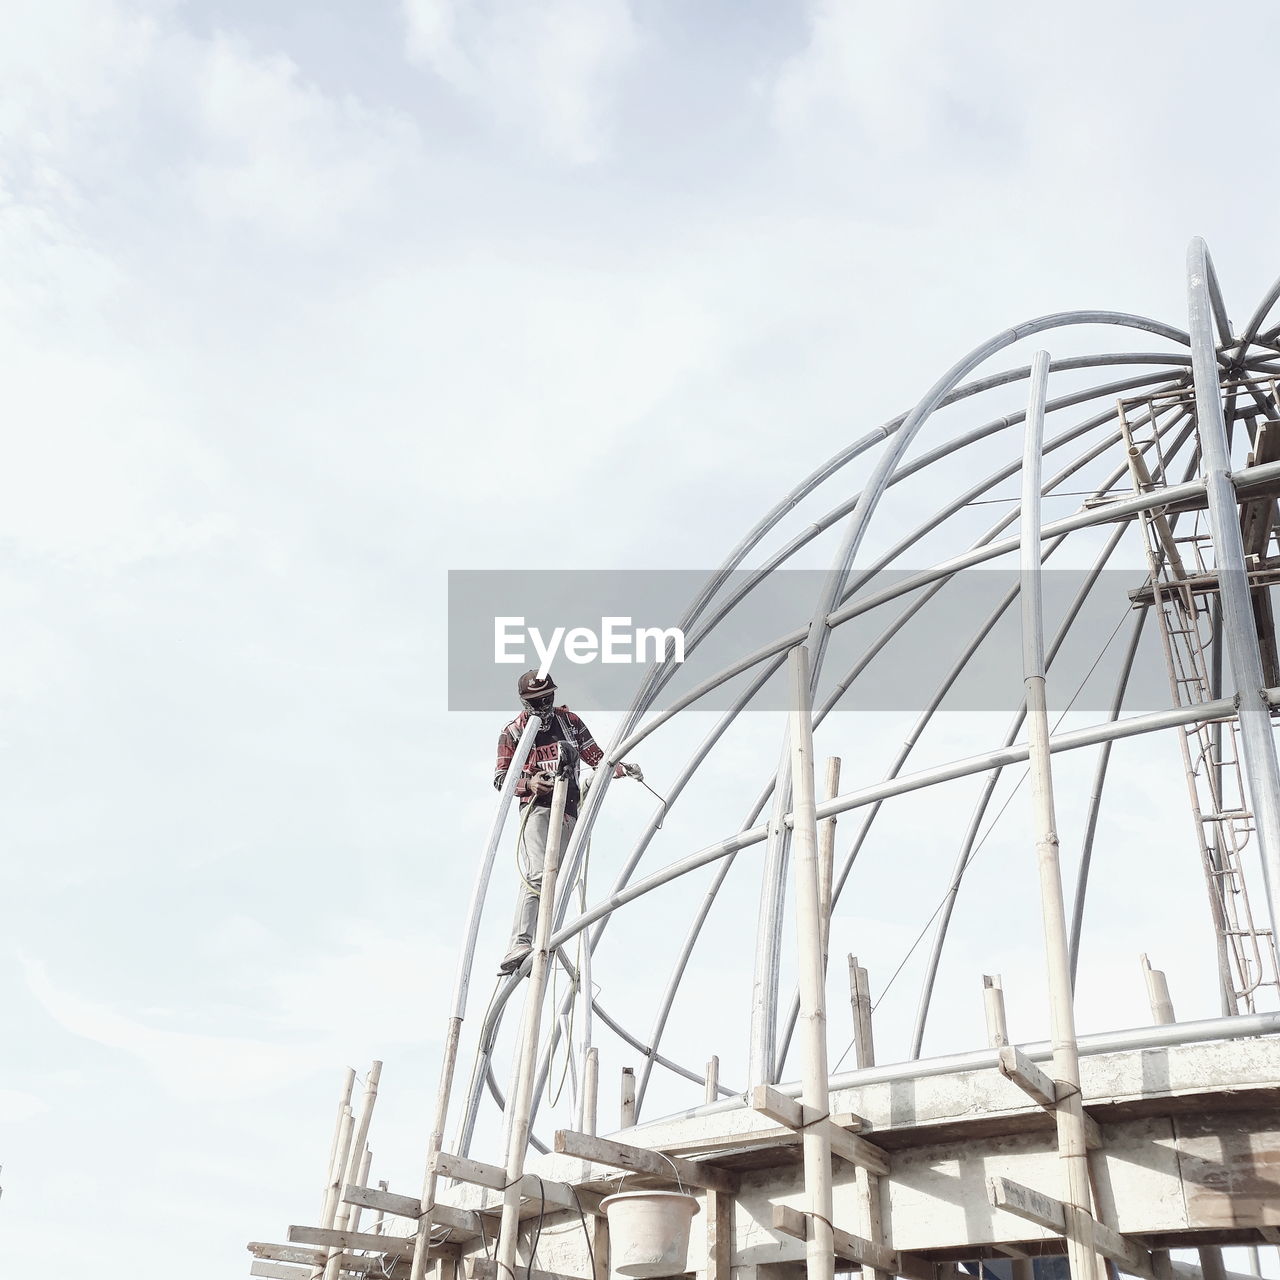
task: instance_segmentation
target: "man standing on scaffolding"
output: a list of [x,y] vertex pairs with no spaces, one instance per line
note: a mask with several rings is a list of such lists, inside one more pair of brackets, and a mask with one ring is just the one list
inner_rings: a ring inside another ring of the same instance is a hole
[[[577,778],[579,760],[594,769],[604,757],[583,720],[565,706],[554,707],[555,684],[549,673],[542,678],[532,669],[519,678],[517,692],[524,710],[499,735],[494,787],[500,789],[512,763],[521,736],[531,714],[537,714],[543,722],[514,788],[522,810],[516,858],[522,882],[509,950],[501,962],[499,974],[513,973],[531,952],[550,820],[550,806],[556,773],[563,769],[569,778],[561,846],[563,850],[576,823],[581,792]],[[638,765],[618,763],[612,776],[643,777]]]

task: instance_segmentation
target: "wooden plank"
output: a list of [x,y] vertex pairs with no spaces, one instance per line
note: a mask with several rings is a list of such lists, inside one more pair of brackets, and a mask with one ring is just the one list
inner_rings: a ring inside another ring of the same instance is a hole
[[1086,1149],[1092,1151],[1101,1149],[1104,1145],[1104,1139],[1101,1127],[1088,1111],[1083,1110],[1083,1120]]
[[592,1280],[611,1280],[610,1261],[609,1253],[610,1249],[609,1229],[607,1215],[589,1219],[587,1224],[590,1237],[592,1262],[594,1270]]
[[[800,1143],[799,1134],[789,1126],[775,1124],[764,1127],[743,1128],[697,1138],[677,1139],[655,1143],[652,1149],[673,1155],[691,1155],[729,1149],[736,1151],[773,1147],[789,1147]],[[855,1132],[865,1126],[865,1120],[853,1113],[832,1113],[831,1120],[838,1128]],[[752,1112],[742,1112],[742,1116],[750,1116]]]
[[[1005,1044],[998,1049],[998,1067],[1002,1075],[1017,1085],[1038,1105],[1047,1110],[1054,1110],[1058,1102],[1058,1085],[1044,1072],[1014,1046]],[[1095,1150],[1104,1146],[1101,1130],[1096,1121],[1086,1111],[1084,1118],[1086,1149]]]
[[767,1084],[760,1084],[752,1092],[752,1109],[794,1130],[820,1127],[827,1132],[832,1152],[849,1162],[879,1175],[887,1175],[890,1167],[887,1153],[873,1144],[836,1126],[829,1117],[819,1117],[811,1107],[802,1106],[798,1101],[783,1094]]
[[[466,1274],[473,1280],[497,1280],[499,1270],[497,1261],[486,1258],[472,1257],[465,1260]],[[530,1270],[522,1264],[518,1267],[518,1274],[522,1277],[532,1276],[532,1280],[584,1280],[584,1278],[568,1276],[563,1273],[551,1272],[534,1269]]]
[[1104,1223],[1094,1221],[1094,1239],[1098,1251],[1111,1260],[1121,1269],[1133,1274],[1154,1280],[1154,1266],[1148,1251],[1129,1241]]
[[[257,1242],[251,1242],[247,1248],[256,1258],[302,1265],[309,1275],[315,1267],[324,1265],[328,1257],[328,1250]],[[381,1258],[359,1256],[347,1254],[341,1257],[340,1265],[343,1270],[360,1274],[378,1273],[380,1277],[384,1268]]]
[[1004,1045],[998,1049],[998,1067],[1001,1074],[1015,1084],[1038,1105],[1046,1109],[1054,1109],[1057,1104],[1057,1088],[1054,1081],[1013,1045]]
[[[864,1227],[866,1238],[878,1244],[884,1244],[883,1213],[883,1190],[881,1178],[865,1169],[857,1169],[856,1174],[856,1183],[860,1192],[859,1201],[862,1218],[860,1225]],[[863,1280],[893,1280],[887,1272],[868,1267],[863,1269]]]
[[[860,1266],[866,1266],[911,1280],[937,1280],[937,1265],[918,1255],[897,1252],[887,1246],[879,1245],[835,1227],[833,1231],[835,1254]],[[811,1217],[789,1206],[777,1204],[773,1206],[773,1228],[797,1239],[808,1240]]]
[[[602,1212],[599,1207],[601,1198],[598,1194],[584,1189],[577,1189],[565,1183],[541,1178],[534,1174],[524,1174],[520,1181],[520,1194],[539,1204],[545,1201],[547,1205],[597,1215]],[[505,1171],[497,1166],[442,1152],[437,1156],[436,1169],[442,1176],[504,1192],[506,1181]]]
[[988,1180],[988,1197],[992,1205],[1013,1213],[1059,1234],[1064,1234],[1066,1227],[1066,1212],[1062,1202],[1007,1178],[993,1177]]
[[[992,1204],[1060,1234],[1065,1234],[1066,1211],[1062,1202],[1007,1178],[996,1177],[988,1180],[988,1195]],[[1106,1225],[1095,1220],[1092,1226],[1097,1250],[1128,1272],[1151,1278],[1154,1273],[1151,1259],[1147,1252],[1123,1237]]]
[[715,1191],[706,1191],[706,1240],[707,1262],[705,1280],[732,1280],[734,1200],[730,1195]]
[[[317,1259],[314,1263],[300,1266],[276,1262],[259,1260],[251,1264],[250,1275],[268,1280],[311,1280],[315,1276],[317,1267],[323,1267],[328,1257],[328,1251],[316,1250]],[[410,1265],[406,1262],[398,1263],[388,1270],[384,1268],[382,1260],[353,1255],[342,1255],[338,1261],[339,1270],[345,1273],[365,1276],[376,1274],[378,1280],[407,1280],[410,1274]]]
[[416,1244],[416,1236],[403,1237],[344,1231],[322,1228],[292,1225],[287,1229],[290,1243],[310,1244],[331,1248],[358,1251],[373,1251],[410,1257]]
[[327,1256],[327,1250],[308,1249],[264,1242],[250,1242],[247,1247],[253,1257],[306,1265],[323,1264]]
[[[496,1218],[502,1210],[500,1203],[480,1211],[437,1202],[430,1213],[433,1225],[447,1228],[463,1240],[492,1239],[498,1226],[493,1222],[481,1227],[480,1213],[491,1213]],[[347,1203],[378,1210],[416,1221],[419,1216],[419,1201],[412,1197],[367,1187],[348,1187],[343,1189],[343,1198]],[[601,1196],[582,1187],[578,1192],[582,1199],[582,1212],[592,1215],[599,1212]],[[521,1206],[521,1217],[538,1217],[540,1212],[539,1201],[535,1198]]]
[[692,1186],[730,1193],[738,1191],[739,1180],[736,1174],[708,1163],[691,1161],[569,1130],[558,1130],[555,1135],[554,1149],[557,1153],[613,1168],[621,1168]]
[[[452,1206],[437,1203],[432,1210],[432,1221],[434,1225],[447,1228],[466,1238],[493,1237],[495,1229],[494,1224],[483,1228],[481,1217],[476,1211],[459,1209]],[[492,1211],[495,1216],[501,1211],[496,1205]]]
[[[346,1203],[377,1210],[414,1221],[420,1217],[420,1202],[415,1198],[378,1189],[348,1185],[344,1188],[343,1199]],[[494,1227],[482,1228],[480,1217],[476,1211],[461,1209],[438,1202],[433,1208],[432,1219],[434,1225],[452,1230],[464,1238],[493,1237]],[[501,1210],[494,1208],[495,1215]]]
[[504,1170],[498,1166],[441,1151],[436,1157],[435,1164],[438,1175],[475,1185],[479,1185],[500,1191],[505,1190],[506,1178]]
[[343,1190],[343,1201],[351,1205],[378,1210],[400,1217],[415,1221],[420,1217],[420,1201],[416,1198],[371,1188],[348,1185]]

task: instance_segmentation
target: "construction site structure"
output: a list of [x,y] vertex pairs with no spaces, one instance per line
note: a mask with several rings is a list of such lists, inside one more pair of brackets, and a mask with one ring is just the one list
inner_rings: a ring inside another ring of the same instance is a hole
[[[460,949],[422,1188],[372,1182],[368,1139],[382,1064],[373,1064],[357,1104],[354,1072],[344,1079],[318,1223],[291,1226],[283,1243],[252,1242],[250,1274],[284,1280],[391,1277],[395,1280],[578,1280],[692,1274],[714,1280],[820,1280],[860,1268],[865,1280],[947,1280],[961,1271],[1008,1280],[1104,1280],[1121,1272],[1151,1280],[1224,1280],[1226,1247],[1238,1271],[1261,1274],[1261,1250],[1280,1244],[1280,774],[1273,731],[1280,681],[1270,589],[1280,575],[1275,504],[1280,493],[1280,325],[1267,323],[1280,294],[1277,280],[1241,330],[1232,329],[1206,247],[1196,239],[1187,252],[1187,329],[1123,312],[1062,312],[1008,328],[955,363],[910,411],[867,433],[813,472],[753,526],[681,619],[687,649],[731,622],[733,607],[825,529],[841,529],[840,544],[809,617],[662,706],[672,667],[655,662],[645,673],[562,849],[563,778],[556,783],[533,954],[500,984],[472,1036],[464,1036],[478,937],[518,770],[508,773],[482,853]],[[1073,999],[1089,882],[1112,747],[1145,734],[1176,734],[1189,802],[1188,835],[1203,871],[1221,1016],[1178,1022],[1165,974],[1141,955],[1150,1024],[1080,1035]],[[832,963],[832,913],[883,806],[968,777],[982,787],[934,916],[908,1059],[877,1061],[869,967],[847,956],[854,1070],[830,1062],[830,991],[847,966]],[[986,1016],[983,1042],[943,1056],[920,1056],[949,928],[965,876],[989,829],[1001,777],[1025,764],[1046,984],[1048,1041],[1015,1043],[998,974],[971,977]],[[1017,583],[960,651],[882,776],[862,776],[849,757],[815,760],[814,732],[918,613],[968,569],[1015,557]],[[710,909],[735,864],[760,881],[749,1021],[738,1057],[727,1044],[703,1067],[680,1061],[663,1037]],[[778,765],[746,820],[717,842],[637,874],[660,826],[718,741],[775,675],[791,692]],[[732,703],[683,769],[606,893],[588,900],[581,876],[592,833],[606,830],[611,770],[663,723],[728,684]],[[1109,715],[1068,731],[1049,722],[1047,680],[1111,557],[1126,537],[1140,545],[1144,566],[1131,585]],[[663,921],[646,961],[672,968],[647,1037],[601,1003],[590,969],[611,922],[703,867],[713,872],[683,940]],[[974,754],[906,771],[921,736],[1006,613],[1019,619],[1021,700],[1003,742]],[[1013,456],[883,546],[867,534],[891,489],[913,476],[957,473],[960,450],[1003,436],[1017,441]],[[1014,342],[1099,324],[1157,337],[1160,350],[1035,356],[1029,365],[991,373],[980,368]],[[1017,477],[1019,496],[971,545],[885,586],[875,575]],[[1101,549],[1064,616],[1047,629],[1043,565],[1076,531],[1101,533]],[[745,575],[739,573],[792,509],[863,456],[870,467],[836,505]],[[1144,635],[1157,641],[1169,682],[1167,705],[1127,715],[1124,704]],[[1026,382],[1025,408],[941,436],[934,419],[984,393]],[[641,1069],[624,1071],[617,1127],[600,1115],[600,1036],[622,1043]],[[533,1126],[549,1100],[556,1049],[570,1054],[573,1122],[542,1143]],[[884,625],[841,678],[823,676],[835,631],[868,614]],[[649,1120],[642,1108],[655,1069],[698,1091],[683,1112]],[[1095,752],[1093,783],[1083,803],[1055,788],[1057,757]],[[1057,816],[1067,802],[1084,833],[1068,886]],[[625,1227],[641,1235],[621,1247],[622,1215],[640,1202],[619,1192],[665,1191]],[[503,1136],[479,1158],[486,1098]],[[1085,487],[1082,503],[1049,519],[1042,504]],[[836,859],[837,821],[857,823],[849,853]],[[1046,478],[1042,469],[1073,441],[1084,450]],[[1088,386],[1079,371],[1118,367],[1122,377]],[[502,1026],[510,1052],[505,1089],[496,1076]],[[541,723],[532,715],[515,759],[524,760]],[[794,964],[783,966],[783,936],[794,939]],[[1080,405],[1089,416],[1048,431]]]

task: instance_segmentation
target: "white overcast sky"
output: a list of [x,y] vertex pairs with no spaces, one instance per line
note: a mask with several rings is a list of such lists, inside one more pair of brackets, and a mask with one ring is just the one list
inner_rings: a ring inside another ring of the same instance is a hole
[[[955,358],[997,329],[1044,312],[1099,305],[1185,323],[1183,252],[1193,234],[1207,237],[1238,321],[1280,269],[1280,183],[1269,147],[1278,28],[1275,6],[1077,2],[1071,5],[647,0],[8,0],[0,17],[0,594],[4,945],[0,949],[0,1242],[6,1274],[209,1280],[248,1273],[244,1243],[315,1218],[341,1068],[386,1060],[374,1176],[416,1191],[457,926],[488,814],[495,717],[445,711],[445,573],[458,567],[699,568],[715,564],[761,510],[833,451],[908,404]],[[1163,906],[1118,911],[1107,939],[1125,959],[1126,1003],[1090,1028],[1146,1020],[1134,953],[1145,948],[1179,975],[1180,932]],[[898,871],[879,902],[862,897],[839,945],[890,969],[923,920]],[[665,845],[661,862],[737,827],[743,805],[716,805],[739,756],[718,763],[685,845]],[[637,971],[601,994],[646,1026],[656,980]],[[1138,817],[1162,787],[1134,776],[1128,839],[1152,841]],[[683,757],[656,746],[640,757],[659,786]],[[970,992],[990,959],[977,944],[957,961]],[[618,813],[643,820],[652,806],[619,786]],[[764,758],[776,754],[777,724],[760,720]],[[1109,984],[1105,947],[1084,981]],[[960,1021],[982,1039],[976,994]],[[1039,1018],[1036,988],[1010,1002]],[[902,839],[928,843],[928,813]],[[750,986],[738,958],[725,986]]]

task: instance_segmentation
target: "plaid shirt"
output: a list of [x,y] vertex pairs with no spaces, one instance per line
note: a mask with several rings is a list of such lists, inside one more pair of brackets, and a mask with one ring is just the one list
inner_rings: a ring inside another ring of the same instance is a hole
[[[567,739],[579,750],[581,762],[593,768],[603,760],[603,754],[582,719],[565,706],[555,707],[549,724],[543,724],[515,785],[515,793],[524,807],[534,797],[529,783],[532,775],[543,770],[553,771],[558,763],[559,743]],[[493,782],[495,788],[500,789],[512,765],[519,741],[531,713],[524,711],[502,730],[498,739],[496,764]],[[567,812],[575,816],[579,794],[575,776],[570,782]],[[623,770],[619,765],[614,774],[619,776]],[[549,798],[544,798],[543,803],[549,803]]]

